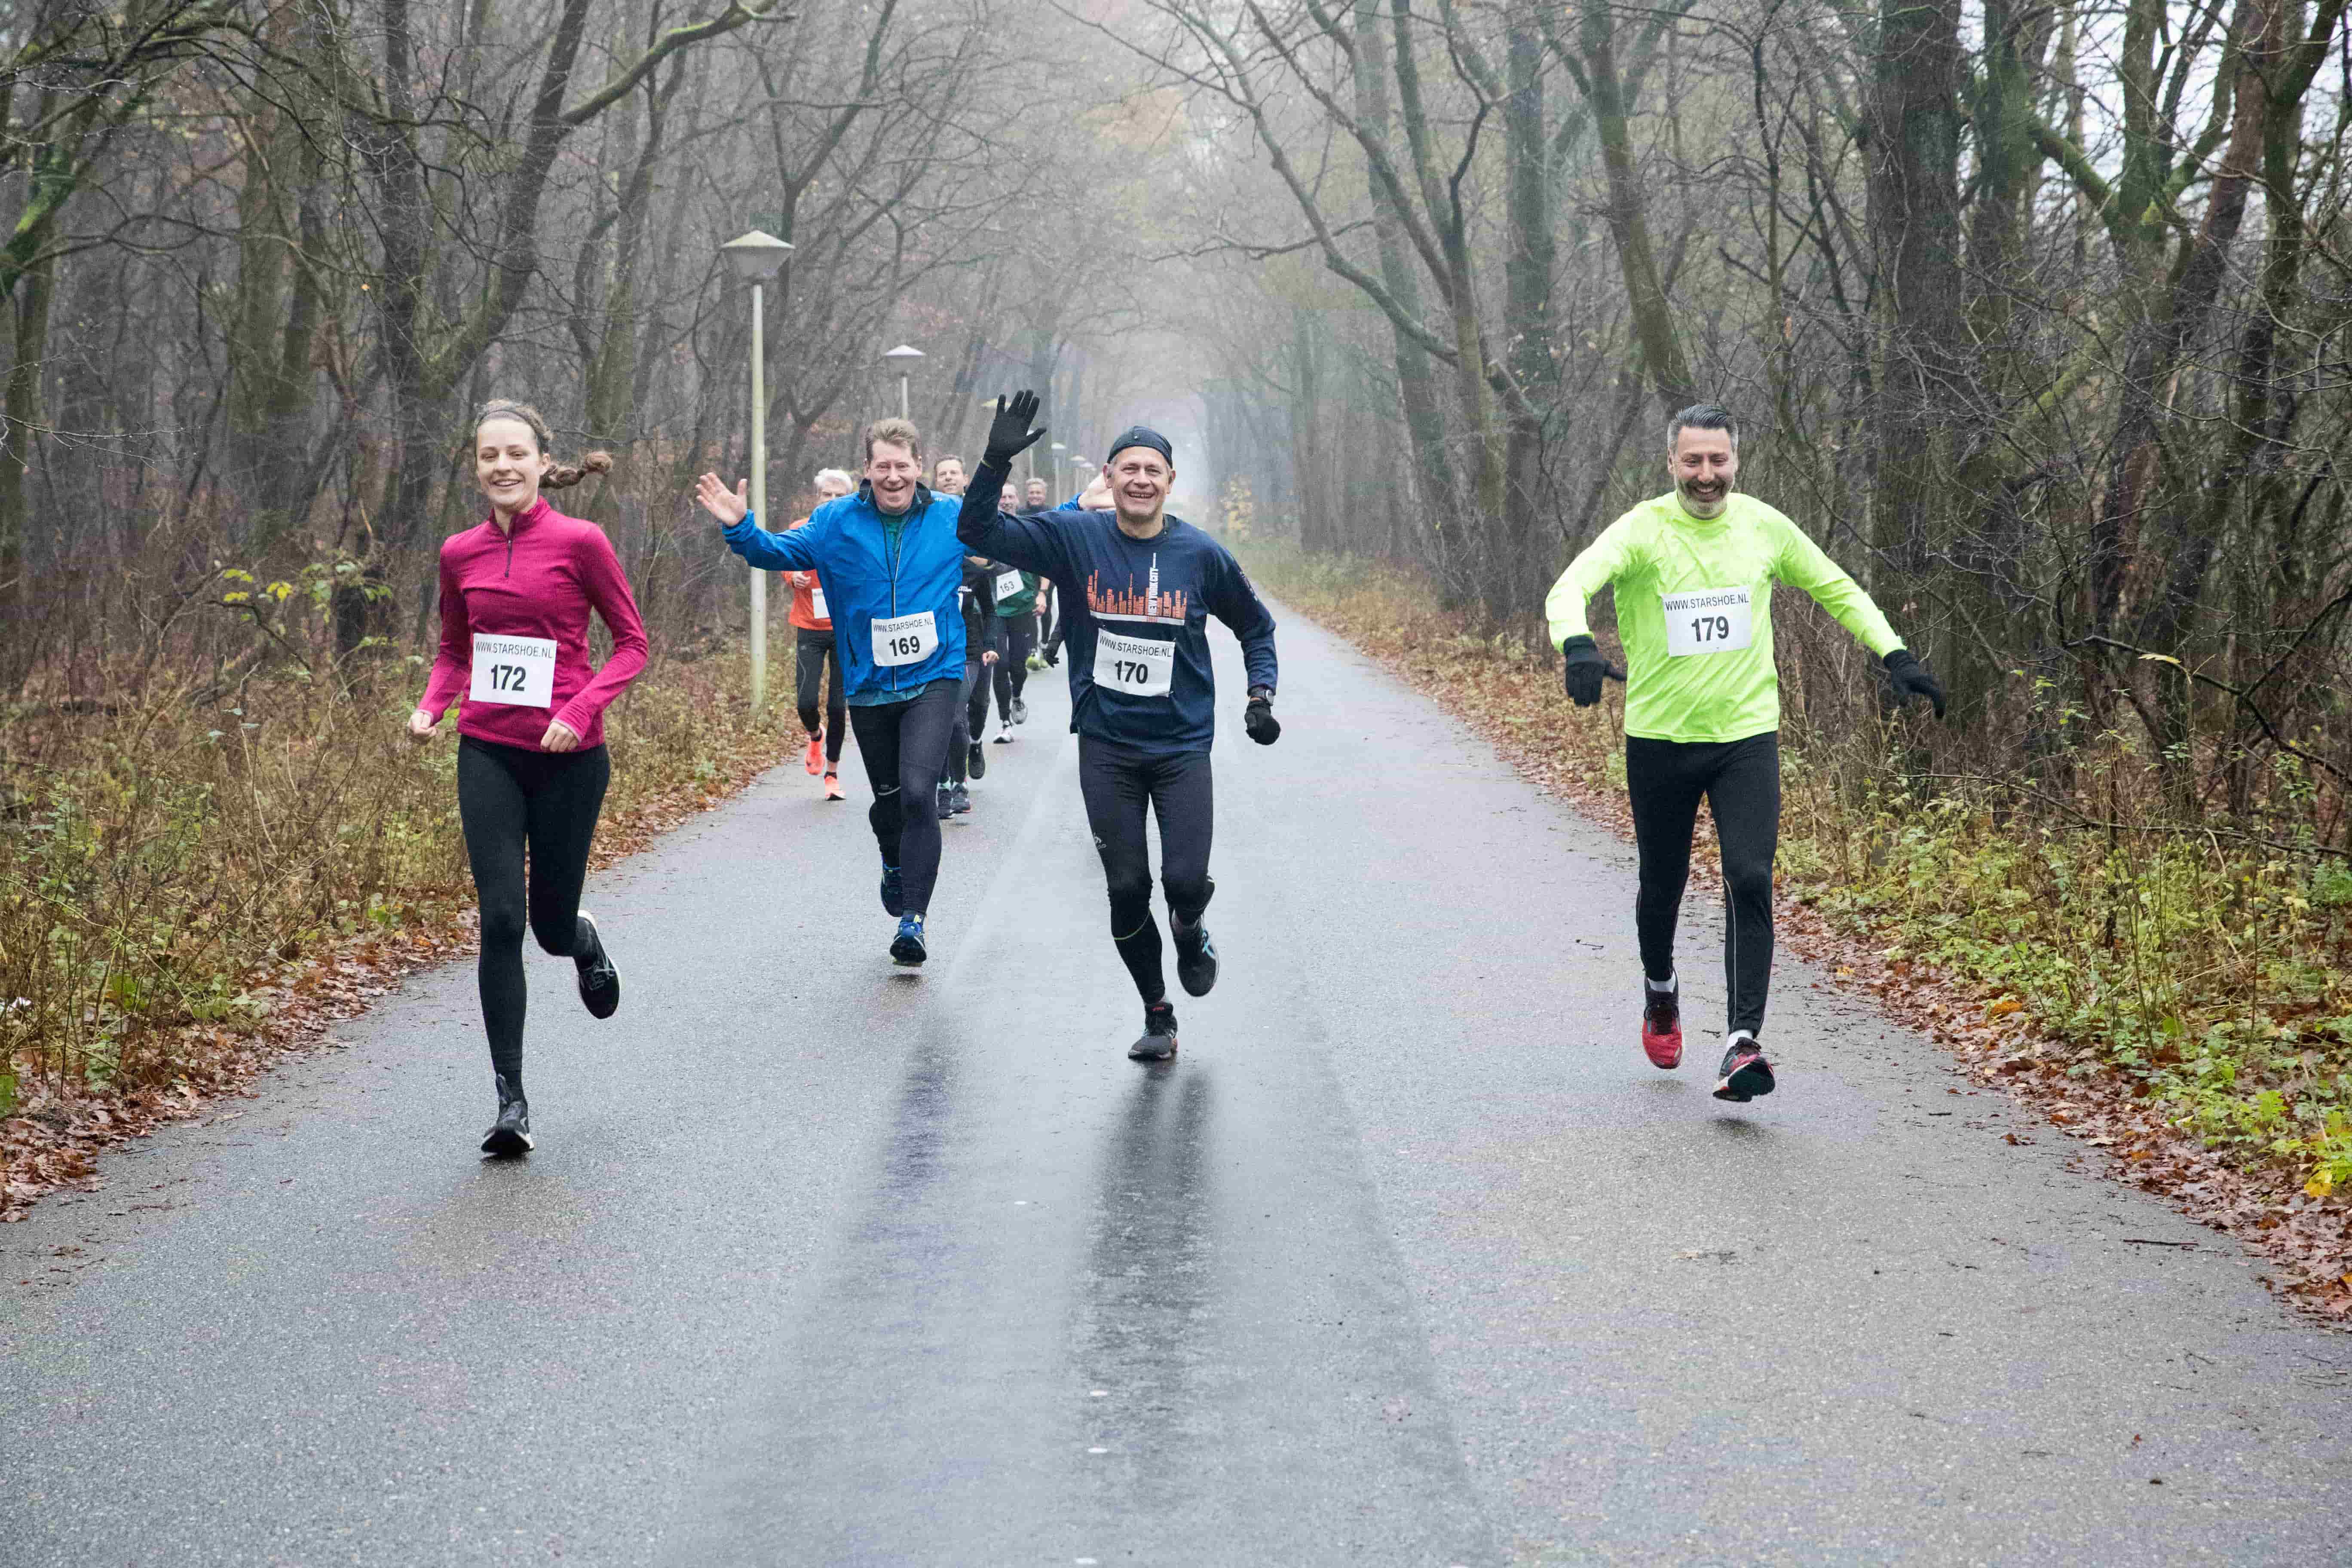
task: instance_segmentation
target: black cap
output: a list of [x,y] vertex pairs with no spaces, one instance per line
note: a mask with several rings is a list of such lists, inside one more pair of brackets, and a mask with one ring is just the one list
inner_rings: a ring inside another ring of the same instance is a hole
[[1129,428],[1113,439],[1109,446],[1106,464],[1115,460],[1119,452],[1129,447],[1139,446],[1156,450],[1173,466],[1172,447],[1166,437],[1148,427],[1138,426]]

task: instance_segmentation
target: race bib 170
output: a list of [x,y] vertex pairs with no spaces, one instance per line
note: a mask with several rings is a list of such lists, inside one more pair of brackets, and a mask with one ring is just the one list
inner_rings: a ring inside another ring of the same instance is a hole
[[887,619],[877,618],[871,622],[874,662],[878,666],[896,667],[921,663],[940,647],[934,612],[926,611]]
[[1129,638],[1098,628],[1093,675],[1096,683],[1139,698],[1165,698],[1171,694],[1175,651],[1173,642]]
[[478,703],[551,708],[557,647],[554,639],[475,633],[473,642],[469,698]]
[[1662,595],[1668,654],[1674,658],[1740,650],[1749,647],[1752,640],[1752,589],[1747,586],[1706,588]]

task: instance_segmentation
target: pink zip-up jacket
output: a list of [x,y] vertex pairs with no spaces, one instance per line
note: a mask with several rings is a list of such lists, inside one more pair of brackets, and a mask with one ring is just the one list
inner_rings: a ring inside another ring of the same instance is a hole
[[[417,707],[436,720],[462,695],[459,733],[491,742],[537,751],[551,720],[560,720],[580,735],[581,751],[604,742],[603,711],[644,668],[650,649],[632,593],[608,537],[597,525],[557,513],[542,496],[514,520],[511,534],[500,530],[494,518],[444,542],[439,561],[441,637],[426,693]],[[473,701],[469,695],[474,634],[551,638],[557,646],[552,709]],[[589,665],[587,637],[591,608],[602,616],[613,637],[614,652],[600,669]]]

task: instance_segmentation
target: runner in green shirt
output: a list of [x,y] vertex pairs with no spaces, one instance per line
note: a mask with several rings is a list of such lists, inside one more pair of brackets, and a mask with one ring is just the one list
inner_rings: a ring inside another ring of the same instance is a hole
[[1801,587],[1883,661],[1897,697],[1925,696],[1941,718],[1945,696],[1931,672],[1907,650],[1869,595],[1782,513],[1733,489],[1738,469],[1737,421],[1725,408],[1701,403],[1673,416],[1667,430],[1675,489],[1622,515],[1569,565],[1546,599],[1551,640],[1563,650],[1566,690],[1580,707],[1597,703],[1608,667],[1587,626],[1586,603],[1613,584],[1620,633],[1626,653],[1626,773],[1640,865],[1635,919],[1646,982],[1642,1041],[1651,1062],[1664,1069],[1679,1066],[1682,1047],[1674,940],[1699,802],[1704,795],[1717,824],[1726,895],[1728,1032],[1715,1097],[1741,1102],[1772,1091],[1775,1080],[1759,1044],[1772,955],[1772,870],[1780,815],[1779,702],[1770,611],[1774,584]]

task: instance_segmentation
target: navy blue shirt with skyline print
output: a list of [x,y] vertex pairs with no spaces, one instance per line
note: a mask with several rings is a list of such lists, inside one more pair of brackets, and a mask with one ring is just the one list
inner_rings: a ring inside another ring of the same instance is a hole
[[996,504],[1004,478],[984,467],[973,477],[959,514],[957,535],[973,552],[1040,574],[1055,583],[1064,609],[1075,731],[1155,755],[1207,750],[1214,739],[1215,685],[1205,622],[1213,615],[1226,624],[1242,646],[1249,687],[1276,688],[1276,622],[1231,552],[1203,531],[1171,515],[1154,538],[1136,540],[1120,531],[1114,513],[1064,509],[1008,517]]

